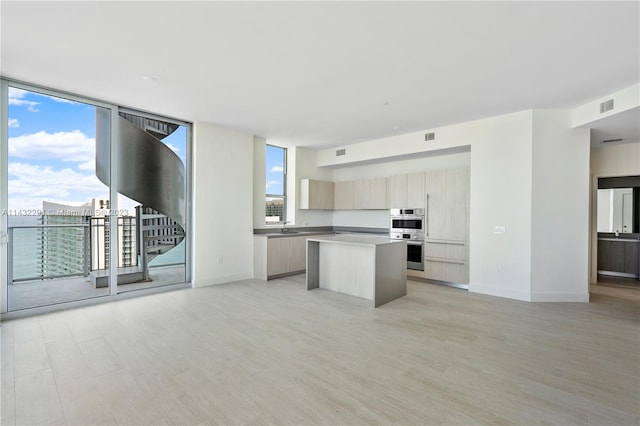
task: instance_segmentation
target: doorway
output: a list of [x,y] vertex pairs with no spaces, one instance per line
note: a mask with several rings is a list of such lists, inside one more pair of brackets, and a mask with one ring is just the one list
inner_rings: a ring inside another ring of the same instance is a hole
[[597,179],[596,214],[596,232],[597,240],[595,261],[597,265],[596,284],[601,285],[635,288],[640,289],[640,207],[640,176],[622,176],[618,177],[603,177]]

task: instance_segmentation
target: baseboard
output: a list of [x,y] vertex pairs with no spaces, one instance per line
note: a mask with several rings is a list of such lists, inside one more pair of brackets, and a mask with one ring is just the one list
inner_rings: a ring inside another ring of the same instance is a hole
[[529,293],[520,291],[516,291],[499,287],[494,287],[475,284],[470,283],[468,289],[469,292],[482,294],[499,297],[518,300],[527,302],[531,301]]
[[589,292],[583,293],[531,293],[531,302],[574,302],[589,303]]
[[201,287],[205,287],[215,285],[225,284],[236,281],[240,281],[254,278],[253,272],[247,272],[247,273],[227,275],[227,276],[200,278],[194,277],[193,282],[193,287],[196,288]]

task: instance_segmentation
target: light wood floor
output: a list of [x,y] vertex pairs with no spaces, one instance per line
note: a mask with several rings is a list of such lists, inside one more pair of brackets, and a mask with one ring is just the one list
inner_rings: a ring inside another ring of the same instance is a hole
[[251,280],[206,288],[183,290],[4,322],[2,326],[2,424],[333,424],[542,424],[637,425],[640,420],[640,304],[637,299],[594,293],[592,303],[529,303],[479,295],[437,285],[409,282],[408,295],[374,310],[368,301],[323,290],[305,291],[303,275],[267,282]]

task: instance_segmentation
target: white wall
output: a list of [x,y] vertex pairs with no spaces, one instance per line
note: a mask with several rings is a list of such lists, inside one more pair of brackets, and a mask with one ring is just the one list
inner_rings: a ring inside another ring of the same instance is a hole
[[204,122],[196,122],[193,126],[193,222],[192,237],[193,269],[192,280],[195,287],[203,286],[245,279],[253,277],[253,176],[254,137],[250,135],[223,128]]
[[266,183],[266,139],[254,135],[253,154],[253,228],[265,228],[265,205]]
[[[573,110],[571,119],[573,127],[582,126],[586,126],[603,118],[636,108],[640,107],[640,84],[636,84],[627,88],[621,90],[614,93],[587,103]],[[614,108],[611,110],[600,114],[600,105],[603,101],[611,100],[612,98],[614,102]]]
[[546,111],[535,110],[533,116],[533,163],[532,222],[531,301],[589,301],[588,257],[589,249],[589,174],[590,136],[589,129],[571,129],[571,114],[567,111]]
[[635,141],[637,142],[620,144],[595,148],[591,149],[591,173],[594,178],[604,177],[627,176],[631,176],[640,175],[640,141]]
[[[471,141],[470,234],[470,274],[469,291],[528,301],[530,297],[531,267],[531,194],[532,166],[532,111],[526,111],[479,121],[449,129],[446,136],[456,140]],[[505,234],[493,234],[496,226],[505,227]]]

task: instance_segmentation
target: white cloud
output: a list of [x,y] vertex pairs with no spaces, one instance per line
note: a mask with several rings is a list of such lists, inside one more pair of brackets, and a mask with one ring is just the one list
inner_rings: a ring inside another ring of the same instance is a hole
[[15,119],[9,118],[8,123],[8,127],[11,128],[16,128],[20,127],[20,125],[19,120]]
[[85,162],[83,162],[78,164],[78,166],[77,166],[79,170],[83,170],[95,172],[95,161],[93,160]]
[[11,98],[20,99],[25,97],[29,92],[25,90],[13,87],[9,87],[8,90],[8,97]]
[[284,170],[284,169],[282,165],[275,165],[277,166],[273,166],[270,170],[272,172],[283,172]]
[[9,98],[9,105],[22,106],[27,106],[29,110],[30,111],[34,112],[38,112],[38,109],[35,107],[40,104],[38,102],[23,100],[21,99]]
[[267,181],[266,184],[266,191],[269,192],[269,189],[274,186],[280,185],[282,183],[279,181]]
[[12,87],[9,87],[8,94],[8,101],[9,105],[22,106],[27,106],[30,111],[34,112],[38,112],[38,109],[35,107],[40,104],[38,102],[30,101],[23,99],[30,92],[20,89]]
[[9,138],[8,149],[9,156],[35,160],[54,159],[62,161],[83,162],[94,161],[95,157],[95,139],[87,136],[79,130],[75,130],[70,132],[49,133],[42,131],[32,134],[27,134],[12,138]]
[[63,98],[48,95],[36,92],[32,92],[25,90],[13,87],[9,87],[8,95],[9,99],[9,105],[24,106],[28,106],[29,110],[33,112],[38,112],[36,106],[40,104],[40,102],[32,101],[24,99],[27,95],[39,96],[46,98],[54,101],[59,103],[74,104],[78,104],[78,102]]
[[41,209],[43,200],[62,200],[85,201],[94,197],[103,197],[108,196],[107,187],[99,181],[95,174],[88,174],[80,173],[69,168],[56,170],[49,166],[40,166],[16,162],[8,163],[8,170],[9,178],[8,182],[9,204],[9,209]]
[[59,103],[74,104],[78,104],[78,102],[63,98],[52,96],[40,94],[36,94],[52,100]]

